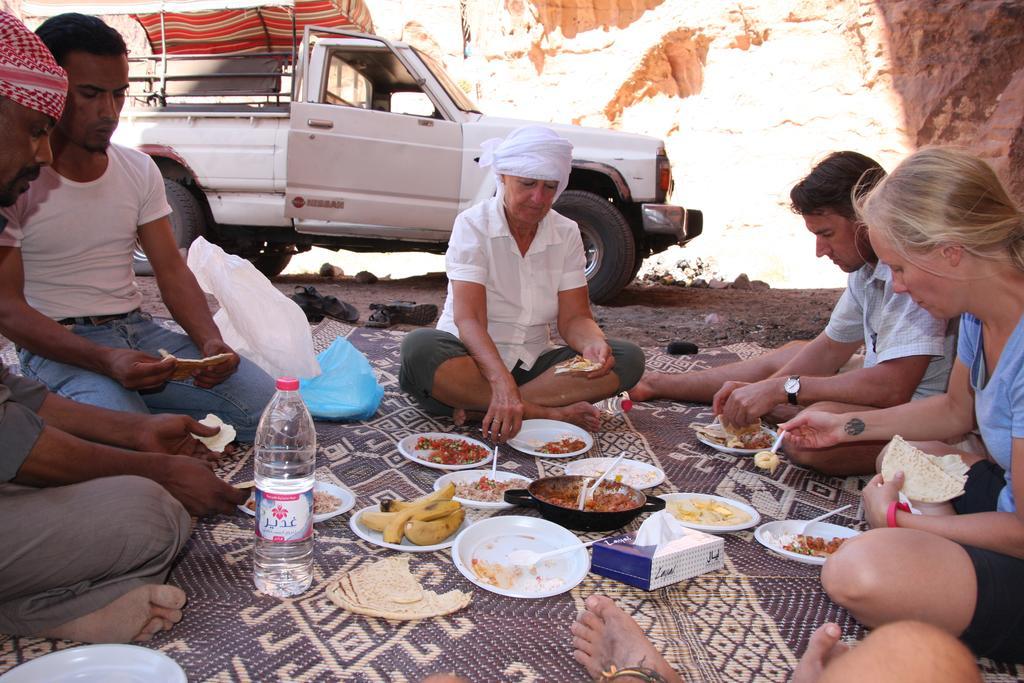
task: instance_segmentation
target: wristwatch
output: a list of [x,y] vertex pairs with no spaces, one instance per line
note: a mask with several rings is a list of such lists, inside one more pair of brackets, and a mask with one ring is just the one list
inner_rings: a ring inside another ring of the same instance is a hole
[[792,405],[798,405],[797,397],[801,387],[800,382],[800,376],[796,375],[792,375],[785,380],[784,389],[787,394],[788,402]]

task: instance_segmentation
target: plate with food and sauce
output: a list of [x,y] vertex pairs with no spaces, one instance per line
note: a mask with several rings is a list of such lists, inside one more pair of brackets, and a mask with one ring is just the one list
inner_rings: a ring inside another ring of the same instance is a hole
[[[643,489],[652,488],[661,484],[665,479],[665,472],[654,465],[633,459],[623,458],[609,477],[610,481],[622,483],[637,489]],[[565,475],[576,475],[588,477],[601,477],[607,469],[616,459],[611,457],[600,457],[577,460],[565,465],[564,470]]]
[[777,435],[776,431],[761,423],[752,430],[745,430],[740,432],[728,431],[717,420],[709,424],[696,424],[690,425],[700,442],[722,453],[737,456],[752,456],[761,451],[770,448],[773,444]]
[[[456,567],[469,581],[486,590],[505,596],[519,598],[542,598],[557,595],[570,590],[584,579],[590,568],[590,556],[576,535],[564,528],[549,521],[528,516],[498,516],[482,520],[458,535],[452,548],[452,558]],[[512,553],[523,550],[540,553],[573,546],[577,548],[544,560],[532,566],[517,565],[512,562]]]
[[685,527],[709,533],[724,533],[743,530],[757,525],[760,521],[760,514],[751,506],[743,502],[715,495],[696,493],[673,493],[660,496],[666,503],[666,510]]
[[803,530],[804,520],[783,520],[764,524],[758,527],[754,534],[755,539],[770,551],[784,558],[807,564],[822,565],[847,540],[862,533],[850,528],[824,522],[815,522]]
[[538,457],[557,458],[568,458],[577,456],[590,450],[594,444],[592,436],[584,429],[566,422],[543,419],[523,420],[521,430],[507,443],[522,453]]
[[504,501],[503,497],[505,490],[522,488],[528,485],[531,479],[522,475],[504,471],[498,471],[493,474],[490,470],[462,470],[441,476],[434,483],[433,487],[436,492],[452,482],[457,488],[453,499],[468,507],[487,509],[507,509],[514,506]]
[[[325,482],[316,481],[314,488],[314,523],[320,523],[348,511],[355,506],[356,499],[352,492],[339,486]],[[255,498],[255,489],[245,504],[236,506],[248,515],[255,516],[256,503]]]
[[399,452],[410,461],[429,467],[442,470],[463,470],[473,468],[489,462],[493,456],[492,449],[482,442],[469,437],[455,434],[430,432],[410,435],[400,440],[397,445]]

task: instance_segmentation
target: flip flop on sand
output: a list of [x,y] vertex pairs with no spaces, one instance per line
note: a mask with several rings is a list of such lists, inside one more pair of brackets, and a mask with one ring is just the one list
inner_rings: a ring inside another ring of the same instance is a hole
[[330,295],[322,295],[312,286],[296,286],[294,294],[288,297],[300,306],[310,322],[319,322],[326,316],[347,323],[356,323],[359,319],[358,311],[350,304]]
[[367,320],[366,327],[383,328],[396,324],[407,324],[420,326],[427,325],[434,321],[438,313],[438,307],[433,304],[418,304],[408,301],[393,301],[387,304],[371,304],[369,308],[373,311]]

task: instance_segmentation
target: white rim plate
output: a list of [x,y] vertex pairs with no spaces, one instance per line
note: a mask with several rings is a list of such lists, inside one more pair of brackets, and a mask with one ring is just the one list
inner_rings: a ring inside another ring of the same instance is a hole
[[[663,470],[651,464],[636,460],[624,458],[610,477],[615,480],[616,475],[626,471],[630,475],[622,478],[621,483],[640,490],[655,487],[664,482],[665,474]],[[616,458],[608,457],[599,457],[577,460],[564,466],[565,475],[601,476],[605,469],[613,463]]]
[[[470,581],[481,588],[500,595],[517,598],[544,598],[567,592],[579,584],[590,570],[590,555],[574,533],[552,522],[535,517],[517,516],[503,516],[483,519],[458,535],[452,549],[452,559],[459,571]],[[540,553],[578,544],[578,549],[546,560],[535,566],[536,573],[525,567],[511,588],[499,588],[478,578],[472,568],[473,559],[511,566],[507,558],[512,551],[524,549]]]
[[[754,535],[755,539],[771,552],[784,558],[811,565],[823,565],[828,558],[804,555],[785,550],[771,542],[765,535],[766,533],[776,537],[790,533],[797,533],[806,520],[783,520],[763,524],[756,529]],[[814,536],[830,539],[835,537],[850,538],[857,536],[862,532],[853,529],[825,522],[818,522],[808,526],[805,535]]]
[[[340,499],[341,501],[339,507],[332,511],[320,514],[314,515],[314,523],[319,523],[332,518],[350,510],[354,507],[356,500],[354,494],[346,489],[330,483],[317,481],[314,488],[315,491],[327,493]],[[245,503],[236,507],[250,516],[255,516],[255,511],[248,508]],[[255,494],[255,488],[250,495],[250,500]]]
[[[450,471],[477,468],[481,465],[489,463],[493,457],[493,449],[484,443],[472,438],[457,434],[432,432],[409,435],[398,441],[397,448],[401,455],[411,461],[430,468]],[[431,462],[421,458],[418,454],[425,454],[425,451],[416,451],[414,447],[418,439],[424,437],[434,439],[446,438],[458,440],[482,447],[489,453],[484,459],[470,463],[458,465],[449,465]]]
[[[539,419],[523,420],[521,430],[507,443],[512,447],[523,453],[537,457],[548,458],[571,458],[589,451],[594,445],[593,437],[585,429],[569,423],[555,420]],[[584,448],[564,454],[550,454],[540,452],[534,449],[550,442],[559,440],[566,436],[581,439],[585,444]]]
[[441,543],[432,545],[424,546],[415,545],[403,537],[402,544],[394,544],[383,541],[382,532],[371,530],[360,523],[359,518],[362,513],[369,510],[379,510],[379,504],[373,504],[359,510],[351,515],[349,525],[353,532],[362,539],[379,546],[395,550],[407,552],[430,552],[449,548],[453,545],[455,537],[474,524],[467,514],[462,524],[450,537]]
[[[433,489],[437,491],[446,486],[450,482],[457,483],[478,480],[482,475],[500,482],[515,481],[521,481],[522,485],[513,488],[524,488],[533,480],[520,474],[498,470],[492,478],[490,470],[463,470],[458,472],[454,472],[441,476],[434,482]],[[480,501],[456,496],[452,499],[459,502],[465,507],[495,510],[513,508],[512,504],[503,501],[491,502]]]
[[697,500],[714,500],[729,505],[747,513],[751,516],[747,521],[731,525],[707,525],[685,521],[673,516],[682,526],[712,534],[733,532],[750,528],[757,525],[760,521],[761,517],[757,510],[747,503],[729,498],[709,494],[684,492],[659,495],[666,503],[676,500],[692,499]]
[[51,683],[100,683],[115,680],[127,683],[158,681],[165,683],[187,683],[187,678],[181,667],[172,659],[161,652],[143,647],[123,644],[101,644],[75,647],[51,653],[34,659],[12,669],[0,677],[4,683],[33,683],[46,680]]
[[[771,443],[764,448],[749,449],[739,448],[731,448],[715,442],[707,438],[698,432],[694,432],[698,441],[722,453],[737,456],[751,456],[763,450],[770,450]],[[776,431],[762,425],[762,432],[772,436],[772,444],[777,436]],[[780,452],[784,449],[780,448]]]

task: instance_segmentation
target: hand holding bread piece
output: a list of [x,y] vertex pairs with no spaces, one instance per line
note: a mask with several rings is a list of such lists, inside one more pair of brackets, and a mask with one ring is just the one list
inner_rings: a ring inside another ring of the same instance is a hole
[[959,456],[952,454],[941,456],[932,456],[909,444],[897,434],[883,449],[881,473],[885,482],[891,481],[899,470],[906,476],[902,491],[910,500],[929,503],[945,502],[962,495],[967,477],[968,467]]

